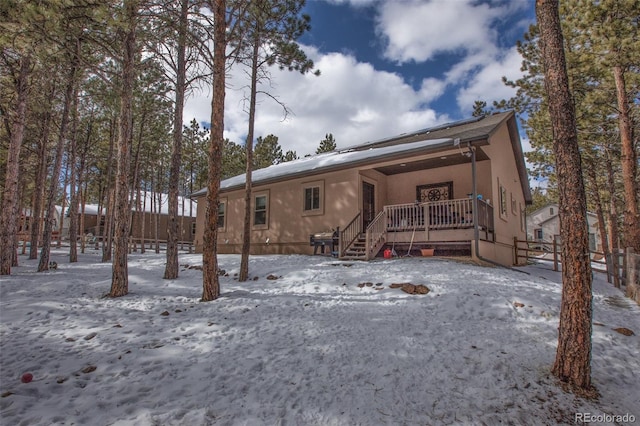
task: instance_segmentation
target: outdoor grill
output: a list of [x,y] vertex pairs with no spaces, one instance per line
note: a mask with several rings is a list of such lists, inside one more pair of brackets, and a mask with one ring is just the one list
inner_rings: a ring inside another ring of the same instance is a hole
[[325,254],[325,246],[330,248],[329,254],[333,255],[336,251],[338,246],[338,230],[335,231],[321,232],[310,235],[310,245],[314,247],[314,255],[317,254],[318,248],[322,249],[321,250],[321,254]]

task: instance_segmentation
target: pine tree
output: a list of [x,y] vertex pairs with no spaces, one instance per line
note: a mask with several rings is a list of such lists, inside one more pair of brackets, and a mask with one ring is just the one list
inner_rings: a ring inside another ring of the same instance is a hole
[[[309,28],[309,15],[300,15],[306,0],[262,0],[258,2],[250,2],[245,14],[241,22],[243,37],[233,41],[241,50],[249,52],[250,74],[249,127],[245,147],[246,151],[245,216],[243,231],[243,240],[239,281],[245,281],[248,277],[248,260],[250,249],[250,234],[252,170],[256,163],[253,158],[253,142],[259,77],[260,73],[263,79],[269,79],[267,67],[276,65],[282,70],[297,71],[304,74],[313,68],[313,63],[295,41]],[[280,150],[278,162],[282,161],[283,157]],[[280,103],[283,107],[287,113],[286,107]]]
[[334,151],[336,148],[336,142],[332,134],[333,133],[329,133],[325,135],[325,139],[323,139],[320,143],[319,147],[317,148],[315,153],[317,154]]
[[586,214],[586,199],[583,182],[575,116],[575,108],[570,90],[564,52],[562,30],[560,21],[558,0],[536,0],[536,13],[540,34],[541,56],[544,69],[544,82],[553,132],[553,148],[555,153],[560,205],[560,229],[562,241],[563,284],[560,319],[558,345],[553,372],[560,380],[570,385],[577,393],[593,396],[594,390],[591,383],[591,328],[592,312],[591,275]]
[[114,250],[112,269],[112,282],[109,297],[119,297],[128,294],[128,242],[130,222],[129,182],[131,156],[132,122],[132,106],[134,85],[136,77],[137,48],[137,26],[139,7],[138,0],[125,0],[123,7],[123,17],[122,27],[119,31],[122,47],[123,55],[120,96],[120,112],[117,151],[117,173],[115,197]]
[[278,137],[271,134],[263,138],[258,136],[255,148],[255,154],[253,158],[253,170],[259,170],[282,162],[284,158],[281,147],[278,142]]
[[226,32],[226,0],[213,0],[210,6],[214,16],[213,67],[213,87],[210,140],[208,156],[208,165],[209,173],[207,189],[204,239],[203,244],[203,293],[200,301],[211,301],[217,299],[220,294],[220,289],[218,273],[217,250],[217,231],[219,202],[220,174],[224,136],[225,65],[226,61],[225,53],[227,45]]

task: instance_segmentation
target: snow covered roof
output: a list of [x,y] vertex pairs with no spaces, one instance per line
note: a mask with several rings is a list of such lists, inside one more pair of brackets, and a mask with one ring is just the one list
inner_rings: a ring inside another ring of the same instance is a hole
[[[400,155],[405,156],[415,153],[449,147],[453,147],[454,141],[450,139],[436,139],[404,144],[400,146],[387,146],[379,148],[370,148],[359,150],[353,148],[320,154],[270,166],[266,168],[257,170],[252,173],[252,184],[265,184],[285,177],[292,178],[298,176],[321,173],[347,168],[355,165],[368,163],[384,159],[392,159],[393,155]],[[245,185],[245,173],[222,181],[220,185],[220,190],[230,190],[240,188]],[[206,194],[206,187],[190,195],[195,198]]]
[[[514,155],[526,203],[531,204],[531,194],[514,112],[507,111],[484,116],[471,118],[435,126],[374,141],[367,142],[347,148],[274,165],[252,172],[252,183],[257,184],[266,184],[277,181],[344,169],[359,165],[370,164],[380,160],[400,159],[415,154],[423,154],[454,146],[454,141],[464,143],[485,143],[503,123],[507,123]],[[240,189],[245,186],[245,173],[222,181],[219,186],[221,191]],[[195,198],[205,195],[208,188],[204,188],[190,195]]]
[[[158,198],[158,194],[149,192],[146,193],[146,201],[145,198],[145,193],[141,192],[141,205],[146,213],[157,213],[160,209],[160,214],[167,215],[168,213],[168,194],[164,193],[160,194],[160,204],[159,209],[156,205]],[[196,217],[197,209],[197,201],[180,196],[178,196],[178,215],[183,216],[183,206],[184,208],[184,216]],[[98,205],[94,204],[85,204],[85,214],[94,215],[98,215]],[[132,210],[135,210],[135,205],[132,205]],[[191,204],[191,210],[190,208],[189,201]],[[152,196],[154,199],[152,203]]]

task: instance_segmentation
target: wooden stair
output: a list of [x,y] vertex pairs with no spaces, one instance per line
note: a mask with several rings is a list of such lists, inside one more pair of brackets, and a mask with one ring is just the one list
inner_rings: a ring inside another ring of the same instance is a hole
[[364,233],[360,233],[354,242],[346,249],[344,254],[340,259],[351,260],[367,260],[366,247],[366,237]]

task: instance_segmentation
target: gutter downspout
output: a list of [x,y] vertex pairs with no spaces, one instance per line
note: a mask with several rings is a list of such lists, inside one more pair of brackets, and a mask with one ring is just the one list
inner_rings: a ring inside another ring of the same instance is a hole
[[474,147],[469,144],[468,146],[471,153],[472,169],[472,186],[473,198],[472,202],[473,208],[474,237],[475,251],[475,257],[484,262],[500,267],[527,274],[529,276],[528,272],[520,270],[500,264],[492,260],[482,257],[479,252],[479,235],[478,212],[477,176],[476,169],[476,147]]

